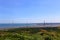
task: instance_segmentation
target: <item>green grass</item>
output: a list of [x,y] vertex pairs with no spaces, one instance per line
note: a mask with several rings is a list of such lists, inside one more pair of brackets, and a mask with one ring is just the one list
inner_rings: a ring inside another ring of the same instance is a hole
[[21,28],[9,29],[7,31],[5,30],[0,30],[0,40],[60,40],[60,27],[41,27],[39,28]]

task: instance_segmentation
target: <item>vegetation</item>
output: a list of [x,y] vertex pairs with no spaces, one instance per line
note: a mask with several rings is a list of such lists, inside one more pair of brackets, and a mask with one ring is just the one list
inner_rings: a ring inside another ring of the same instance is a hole
[[60,40],[60,27],[41,27],[39,28],[18,28],[5,30],[0,30],[0,40]]

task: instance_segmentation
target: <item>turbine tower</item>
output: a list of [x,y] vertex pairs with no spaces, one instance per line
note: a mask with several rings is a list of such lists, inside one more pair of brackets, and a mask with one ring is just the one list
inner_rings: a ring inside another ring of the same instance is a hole
[[43,24],[45,28],[45,19],[44,21],[44,24]]

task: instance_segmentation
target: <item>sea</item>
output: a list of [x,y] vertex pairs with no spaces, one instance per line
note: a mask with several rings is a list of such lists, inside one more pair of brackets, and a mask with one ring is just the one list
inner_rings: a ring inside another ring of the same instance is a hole
[[0,29],[3,28],[19,28],[30,27],[55,27],[60,26],[60,23],[13,23],[15,24],[9,23],[0,23]]

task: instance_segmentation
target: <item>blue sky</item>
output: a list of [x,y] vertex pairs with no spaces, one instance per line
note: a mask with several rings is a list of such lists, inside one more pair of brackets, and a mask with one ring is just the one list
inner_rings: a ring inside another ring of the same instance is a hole
[[0,0],[0,23],[13,23],[11,22],[18,23],[40,23],[44,21],[45,20],[47,22],[60,22],[60,0]]

